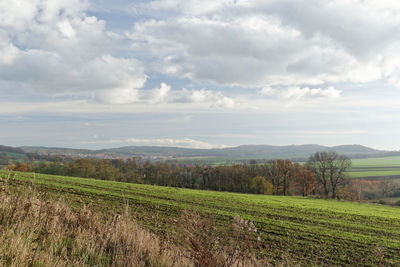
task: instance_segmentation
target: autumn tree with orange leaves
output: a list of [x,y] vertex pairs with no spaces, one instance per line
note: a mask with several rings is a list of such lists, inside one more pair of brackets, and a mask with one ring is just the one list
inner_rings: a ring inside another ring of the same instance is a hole
[[292,169],[292,174],[294,177],[294,184],[296,188],[299,192],[301,192],[302,196],[307,196],[311,194],[315,189],[316,187],[316,177],[315,173],[305,166],[302,165],[298,163],[295,163]]

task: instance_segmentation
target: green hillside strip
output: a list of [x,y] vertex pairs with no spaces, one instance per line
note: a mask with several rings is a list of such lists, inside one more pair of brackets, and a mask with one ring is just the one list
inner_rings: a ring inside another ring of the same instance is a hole
[[400,167],[400,156],[395,156],[397,157],[388,157],[372,158],[356,159],[352,159],[352,166],[355,167],[371,166],[376,167],[380,166],[383,167],[391,167],[396,166]]
[[[222,227],[226,226],[236,214],[246,219],[253,219],[259,230],[263,243],[267,249],[260,250],[260,252],[276,259],[284,250],[299,261],[310,264],[314,262],[316,255],[321,258],[319,263],[330,265],[334,264],[351,265],[358,262],[351,260],[358,258],[371,263],[375,260],[371,251],[377,243],[384,248],[385,257],[393,262],[400,263],[400,209],[396,207],[368,204],[296,197],[271,196],[206,191],[155,186],[88,179],[45,175],[36,175],[35,183],[43,185],[58,192],[57,194],[64,194],[73,201],[73,198],[93,201],[100,209],[116,211],[122,210],[125,201],[129,203],[130,207],[134,210],[139,221],[156,231],[174,231],[173,220],[179,217],[182,209],[191,209],[216,216],[218,224]],[[33,174],[27,173],[18,173],[16,179],[27,182],[33,180]],[[3,177],[7,174],[0,172]]]
[[400,167],[359,167],[355,168],[351,168],[347,171],[350,172],[372,172],[389,171],[400,171]]
[[352,159],[352,166],[347,172],[351,178],[377,177],[381,177],[400,176],[400,157],[394,157],[369,158],[359,159]]
[[348,175],[352,178],[373,177],[385,177],[396,176],[400,176],[400,170],[392,171],[394,170],[389,170],[387,171],[360,171],[348,172]]

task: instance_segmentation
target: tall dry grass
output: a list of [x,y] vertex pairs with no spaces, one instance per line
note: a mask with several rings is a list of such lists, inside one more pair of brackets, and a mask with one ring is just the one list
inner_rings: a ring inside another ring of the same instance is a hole
[[192,260],[196,266],[207,266],[211,267],[222,266],[265,266],[269,265],[267,261],[260,260],[255,257],[254,250],[259,248],[257,242],[261,239],[258,235],[257,230],[253,222],[244,220],[238,216],[235,217],[230,228],[225,230],[229,232],[229,237],[227,238],[226,232],[217,228],[216,221],[214,217],[207,217],[196,212],[192,212],[184,211],[179,221],[180,227],[180,239],[184,244],[184,256]]
[[99,216],[91,211],[88,207],[83,207],[79,212],[74,212],[64,202],[48,200],[39,192],[32,187],[11,186],[3,178],[0,189],[0,266],[190,266],[194,264],[182,255],[180,250],[164,242],[131,220],[128,211],[121,215],[117,215],[104,221],[100,220]]
[[255,258],[252,249],[255,248],[251,242],[257,234],[254,224],[237,217],[233,221],[229,238],[216,228],[215,219],[192,212],[183,212],[182,216],[178,223],[176,240],[182,245],[177,247],[174,243],[162,240],[133,221],[128,209],[122,214],[103,219],[86,206],[77,211],[72,210],[65,202],[58,200],[50,200],[33,184],[26,183],[22,184],[16,182],[14,174],[0,180],[0,266],[179,266],[264,266],[268,264]]

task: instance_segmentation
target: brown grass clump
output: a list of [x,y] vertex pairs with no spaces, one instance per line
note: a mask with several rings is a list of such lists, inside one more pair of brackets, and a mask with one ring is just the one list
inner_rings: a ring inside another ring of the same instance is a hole
[[259,248],[260,237],[258,236],[257,229],[252,221],[247,221],[237,216],[234,219],[229,230],[230,235],[223,234],[224,232],[217,228],[215,218],[211,217],[206,217],[195,212],[184,211],[178,223],[181,225],[180,232],[181,236],[180,238],[184,243],[186,257],[195,263],[195,266],[213,267],[220,266],[269,266],[269,263],[265,260],[256,259],[254,252]]
[[128,211],[120,215],[116,215],[110,219],[103,221],[87,207],[83,207],[79,212],[73,212],[64,202],[47,200],[42,194],[31,187],[26,188],[9,186],[7,181],[3,179],[0,192],[0,266],[192,266],[191,262],[184,258],[179,250],[166,244],[131,220]]

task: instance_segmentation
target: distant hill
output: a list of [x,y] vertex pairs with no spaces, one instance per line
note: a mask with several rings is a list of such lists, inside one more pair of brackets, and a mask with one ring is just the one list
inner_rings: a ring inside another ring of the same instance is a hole
[[8,146],[0,145],[0,152],[6,152],[20,154],[25,154],[24,150],[20,148]]
[[43,155],[63,155],[79,157],[115,158],[142,157],[157,160],[179,159],[194,160],[239,160],[262,159],[266,160],[280,158],[301,161],[307,160],[310,155],[318,151],[335,151],[353,158],[382,157],[400,155],[400,151],[383,151],[360,145],[343,145],[330,147],[313,144],[307,144],[303,145],[276,146],[268,145],[243,145],[234,147],[219,149],[198,149],[171,147],[149,146],[128,146],[116,148],[95,150],[64,148],[35,147],[25,146],[20,148],[27,153],[37,153]]
[[4,157],[5,154],[7,158],[11,160],[17,160],[24,159],[26,158],[26,154],[23,149],[9,146],[6,146],[0,145],[0,155],[2,155]]
[[80,149],[66,148],[51,147],[37,146],[23,146],[19,148],[26,153],[33,153],[44,154],[55,155],[53,154],[62,155],[68,155],[91,154],[95,151],[93,150]]

